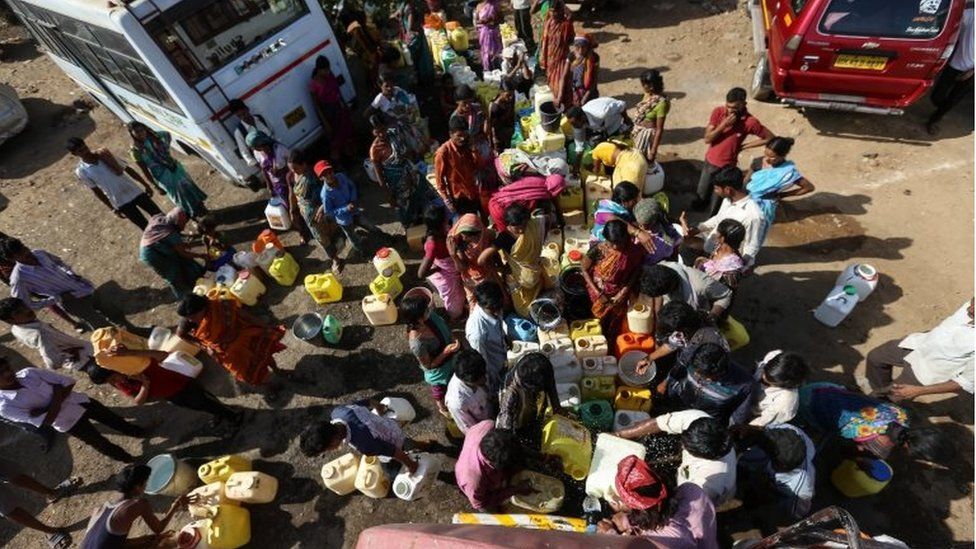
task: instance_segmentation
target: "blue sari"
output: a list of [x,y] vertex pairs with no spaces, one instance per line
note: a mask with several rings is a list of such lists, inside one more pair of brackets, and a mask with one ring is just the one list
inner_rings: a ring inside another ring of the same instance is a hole
[[614,218],[621,219],[628,223],[633,223],[635,219],[632,213],[623,206],[615,202],[611,199],[603,199],[598,202],[597,207],[594,213],[594,226],[591,233],[591,241],[604,241],[603,229],[606,224]]
[[781,191],[791,186],[802,177],[792,161],[785,161],[780,166],[764,168],[753,173],[747,188],[751,198],[758,204],[764,216],[765,221],[760,231],[759,244],[763,243],[774,220],[778,201],[777,195]]

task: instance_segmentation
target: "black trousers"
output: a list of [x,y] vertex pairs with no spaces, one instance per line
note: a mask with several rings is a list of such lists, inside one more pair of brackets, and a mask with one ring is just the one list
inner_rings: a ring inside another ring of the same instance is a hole
[[194,380],[189,383],[181,392],[167,399],[170,402],[181,407],[209,414],[222,419],[231,419],[236,416],[235,412],[202,387],[199,383]]
[[145,229],[148,223],[146,216],[150,217],[161,214],[162,212],[152,199],[145,193],[141,193],[137,198],[124,205],[119,207],[118,211],[134,224],[142,230]]
[[929,119],[929,124],[937,123],[953,108],[966,97],[973,93],[973,77],[963,80],[957,79],[963,72],[946,65],[934,83],[930,97],[931,102],[936,106],[936,110]]
[[97,400],[91,399],[86,403],[82,405],[86,411],[78,421],[67,433],[84,442],[100,453],[118,461],[128,463],[134,461],[134,457],[122,448],[110,441],[96,429],[92,422],[94,420],[122,434],[132,437],[141,438],[145,436],[145,430],[137,425],[130,423],[110,410]]
[[707,211],[709,216],[713,216],[717,213],[721,203],[721,198],[714,193],[714,185],[713,178],[715,173],[719,171],[721,167],[715,166],[706,161],[703,164],[699,182],[697,186],[696,193],[698,200],[707,204]]

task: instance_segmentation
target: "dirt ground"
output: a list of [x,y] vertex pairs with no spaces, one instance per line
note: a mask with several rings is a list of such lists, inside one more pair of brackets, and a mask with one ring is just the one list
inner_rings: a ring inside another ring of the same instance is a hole
[[[752,343],[735,357],[748,366],[772,348],[801,352],[813,364],[816,378],[850,384],[868,350],[883,342],[934,326],[973,295],[973,103],[968,100],[949,116],[937,140],[921,129],[930,107],[924,100],[899,118],[789,109],[779,104],[751,104],[750,108],[773,132],[798,139],[792,157],[818,192],[783,206],[754,276],[743,285],[733,313],[751,332]],[[378,502],[357,494],[339,498],[322,487],[318,469],[331,457],[308,460],[298,452],[297,436],[310,419],[326,417],[331,405],[371,395],[401,395],[418,404],[419,419],[407,427],[408,436],[445,440],[432,400],[406,345],[402,326],[370,328],[358,307],[374,269],[360,260],[343,274],[344,302],[317,308],[301,288],[271,287],[264,312],[287,325],[300,314],[314,310],[336,315],[347,323],[342,349],[317,348],[289,338],[279,363],[294,373],[262,394],[242,391],[216,366],[204,373],[205,384],[232,405],[248,409],[246,426],[231,440],[213,436],[204,417],[159,403],[135,408],[115,393],[80,380],[77,386],[137,422],[162,421],[155,437],[142,443],[109,435],[134,453],[148,457],[169,451],[196,462],[227,453],[243,453],[282,482],[276,503],[252,507],[253,547],[349,547],[363,528],[389,522],[445,522],[468,507],[456,488],[440,481],[426,498],[410,503],[390,498]],[[98,285],[98,296],[139,325],[175,325],[174,300],[159,278],[137,261],[137,229],[110,214],[73,178],[74,161],[62,150],[66,137],[76,135],[122,154],[128,141],[120,122],[103,108],[76,109],[83,93],[13,28],[0,34],[4,43],[0,79],[17,87],[32,118],[28,130],[0,148],[0,230],[57,254]],[[584,24],[600,42],[602,92],[635,104],[641,95],[637,75],[649,66],[662,70],[673,105],[660,155],[675,213],[689,203],[704,151],[701,137],[711,108],[721,103],[729,86],[749,84],[753,67],[748,20],[743,12],[715,2],[627,1],[624,9]],[[953,438],[958,453],[947,467],[917,464],[901,467],[884,495],[859,501],[844,500],[821,476],[815,508],[838,503],[851,511],[866,532],[891,534],[919,548],[973,544],[973,418],[971,397],[913,403],[917,424],[936,424]],[[79,540],[91,509],[111,496],[109,478],[120,467],[78,443],[60,441],[45,455],[31,438],[1,426],[0,455],[17,460],[51,485],[72,473],[86,477],[82,493],[51,507],[28,495],[29,508],[50,524],[67,524]],[[209,195],[235,245],[249,242],[265,225],[260,212],[265,195],[231,187],[197,159],[189,158],[186,166]],[[879,289],[836,330],[816,323],[811,312],[833,285],[837,273],[852,262],[870,262],[882,273]],[[288,233],[284,238],[306,274],[323,270],[322,254]],[[40,536],[0,520],[0,544],[16,547],[43,547]],[[19,365],[39,360],[34,353],[15,344],[4,326],[0,342]],[[373,215],[389,231],[402,233],[388,208],[373,207]],[[751,527],[737,520],[732,530],[740,537]],[[187,523],[188,516],[177,516],[173,528]],[[169,500],[159,497],[154,503],[163,510]],[[379,198],[374,189],[363,188],[369,198]]]

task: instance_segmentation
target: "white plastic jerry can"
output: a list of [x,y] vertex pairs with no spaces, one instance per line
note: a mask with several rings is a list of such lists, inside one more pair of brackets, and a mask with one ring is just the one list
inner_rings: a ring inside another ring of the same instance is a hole
[[878,271],[871,265],[862,263],[849,265],[838,277],[834,286],[843,286],[850,285],[855,287],[858,298],[858,302],[863,302],[877,287],[879,276]]
[[291,229],[291,218],[287,207],[281,199],[275,197],[269,201],[265,209],[265,214],[269,227],[275,230],[285,231]]
[[274,477],[258,471],[250,471],[246,472],[238,472],[231,475],[225,483],[225,493],[228,498],[245,503],[267,503],[273,501],[277,493],[278,487],[278,480]]
[[851,313],[858,302],[857,289],[852,285],[836,286],[814,312],[814,315],[817,320],[829,327],[836,327]]
[[393,484],[393,492],[397,498],[407,501],[411,501],[423,497],[435,479],[440,470],[440,461],[438,457],[428,453],[421,453],[413,457],[418,462],[418,468],[414,474],[410,474],[406,467],[402,467],[400,472],[395,478]]

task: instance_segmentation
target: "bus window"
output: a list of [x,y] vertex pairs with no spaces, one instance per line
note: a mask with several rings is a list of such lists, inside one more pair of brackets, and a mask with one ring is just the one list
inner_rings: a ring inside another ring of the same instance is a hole
[[147,26],[149,31],[185,78],[192,83],[207,74],[211,74],[251,48],[281,30],[308,13],[308,7],[303,0],[210,0],[184,4],[168,11]]
[[13,0],[12,4],[29,29],[34,30],[34,36],[49,48],[51,52],[74,64],[79,64],[87,71],[175,112],[182,114],[179,108],[152,72],[125,38],[119,33],[35,6]]

